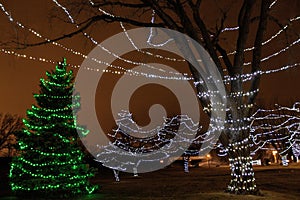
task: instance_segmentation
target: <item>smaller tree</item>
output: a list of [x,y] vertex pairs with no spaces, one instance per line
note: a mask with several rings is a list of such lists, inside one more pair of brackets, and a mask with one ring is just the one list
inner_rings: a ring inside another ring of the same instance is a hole
[[20,156],[14,158],[11,165],[10,178],[12,191],[22,195],[30,195],[48,197],[67,197],[78,194],[91,193],[96,187],[91,185],[87,179],[94,175],[83,161],[84,155],[81,151],[77,141],[78,137],[77,129],[84,134],[89,132],[76,124],[76,117],[73,116],[73,111],[79,109],[80,105],[79,100],[79,95],[73,97],[79,101],[72,104],[73,90],[73,72],[66,70],[67,65],[65,60],[56,67],[55,71],[50,72],[46,72],[48,79],[40,79],[40,94],[34,94],[37,104],[27,111],[27,119],[23,120],[25,128],[18,137],[18,143],[20,152]]
[[276,150],[281,158],[284,165],[288,165],[288,163],[286,162],[288,154],[294,153],[297,158],[297,146],[300,140],[300,103],[296,102],[292,107],[279,106],[273,109],[259,109],[253,114],[252,119],[251,127],[252,149],[253,153],[261,149],[267,150],[266,149]]
[[15,155],[16,153],[14,146],[16,144],[16,140],[15,133],[21,131],[23,125],[21,117],[7,113],[5,114],[0,113],[0,157],[10,157]]

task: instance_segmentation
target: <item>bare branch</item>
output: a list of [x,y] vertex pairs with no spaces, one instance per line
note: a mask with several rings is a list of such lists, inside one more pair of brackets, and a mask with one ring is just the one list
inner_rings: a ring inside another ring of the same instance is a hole
[[[262,44],[264,36],[265,31],[267,26],[268,17],[269,7],[271,3],[271,0],[265,0],[261,2],[261,6],[260,19],[256,35],[254,46],[252,61],[252,74],[261,70],[260,66],[261,60],[261,56]],[[252,81],[251,85],[250,92],[257,90],[260,80],[260,73],[256,73],[256,74]],[[256,92],[251,95],[250,95],[248,99],[248,103],[253,103],[256,96],[257,96],[257,92]]]
[[75,31],[71,32],[72,33],[65,34],[59,37],[41,42],[28,44],[29,43],[21,43],[17,41],[13,41],[13,43],[23,46],[16,48],[19,49],[25,49],[23,48],[38,46],[55,42],[68,38],[70,38],[76,35],[81,33],[90,27],[95,23],[100,21],[104,21],[109,23],[114,22],[122,22],[131,24],[136,26],[147,27],[160,27],[164,25],[163,23],[154,23],[142,22],[134,20],[128,18],[118,17],[114,17],[104,14],[102,15],[94,16],[83,22],[78,25],[83,25],[83,26]]
[[248,36],[249,31],[250,19],[251,12],[254,2],[254,0],[244,0],[244,2],[239,14],[238,22],[239,28],[239,33],[237,41],[236,53],[234,57],[234,61],[233,72],[234,75],[240,75],[242,72],[242,66],[244,62],[244,51],[246,43]]
[[[280,22],[280,20],[273,16],[269,15],[268,14],[268,19],[269,19],[275,23],[275,24],[279,26],[281,30],[284,30],[286,41],[287,45],[289,45],[289,41],[288,30],[291,26],[292,25],[291,21],[288,21],[288,23],[284,25]],[[299,36],[299,33],[293,29],[292,28],[292,32],[296,35],[294,36]]]
[[96,7],[113,6],[118,6],[130,8],[141,8],[150,7],[150,5],[145,3],[126,3],[118,1],[107,1],[103,2],[97,2],[92,4],[92,7]]
[[189,34],[189,36],[190,36],[197,41],[201,41],[201,40],[197,33],[196,27],[194,27],[192,22],[191,20],[184,9],[182,3],[181,4],[179,0],[176,0],[177,3],[174,2],[174,6],[175,12],[179,19],[180,19],[180,23],[184,26],[185,32]]
[[159,4],[156,0],[142,0],[144,3],[149,4],[150,4],[153,10],[155,10],[156,13],[165,24],[168,28],[174,29],[178,31],[182,31],[183,29],[173,20],[171,16],[167,14],[164,10]]
[[[223,49],[218,43],[214,45],[216,46],[216,48],[221,55],[224,62],[228,69],[232,69],[232,64],[229,58],[225,49]],[[228,70],[230,76],[232,76],[231,71],[232,70]]]
[[219,37],[222,32],[222,31],[224,28],[224,24],[227,17],[227,13],[222,11],[222,16],[220,24],[220,25],[219,27],[216,23],[216,29],[215,33],[210,32],[210,34],[212,34],[214,36],[212,42],[214,45],[219,41]]
[[14,133],[21,130],[23,126],[23,124],[21,119],[19,116],[15,115],[7,114],[9,113],[2,115],[4,114],[0,113],[0,149],[11,147],[12,144],[11,143],[10,139]]
[[203,40],[205,44],[205,46],[213,60],[217,67],[222,77],[224,76],[223,69],[220,61],[215,50],[211,41],[210,36],[206,27],[200,16],[199,9],[200,11],[201,0],[198,0],[195,5],[190,3],[190,6],[193,11],[193,17],[196,23],[202,34]]

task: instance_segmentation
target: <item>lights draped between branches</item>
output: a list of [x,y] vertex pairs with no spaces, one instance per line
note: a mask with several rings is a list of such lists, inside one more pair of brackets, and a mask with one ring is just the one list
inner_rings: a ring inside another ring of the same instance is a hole
[[253,144],[253,153],[254,153],[261,149],[277,150],[280,156],[285,156],[291,149],[295,157],[299,157],[298,146],[300,143],[300,103],[296,102],[292,107],[278,106],[278,108],[269,110],[263,109],[259,109],[254,113],[252,117],[253,119],[251,125],[251,137]]
[[[132,71],[119,66],[115,66],[108,63],[105,63],[94,58],[89,58],[98,63],[104,64],[114,69],[115,70],[105,70],[105,72],[116,74],[121,74],[139,76],[144,76],[150,78],[159,78],[166,79],[183,80],[183,79],[172,75],[160,76],[153,74],[149,74],[137,72]],[[252,74],[245,74],[241,75],[242,81],[248,81],[258,74],[268,74],[276,72],[281,71],[299,66],[300,63],[297,63],[284,66],[277,69],[256,72]],[[0,3],[0,7],[10,21],[16,23],[21,29],[27,29],[31,33],[38,37],[43,39],[46,41],[51,41],[34,30],[23,25],[19,22],[15,21],[10,13],[4,8],[3,4]],[[43,58],[37,58],[33,56],[30,56],[12,51],[1,49],[1,52],[19,57],[25,58],[42,62],[50,63],[54,63],[54,61]],[[136,62],[122,58],[122,57],[111,52],[105,47],[101,46],[103,50],[116,58],[132,64],[142,65],[157,70],[163,70],[144,63]],[[268,43],[278,36],[291,25],[291,23],[300,19],[299,15],[298,17],[293,18],[289,19],[289,23],[288,23],[281,29],[261,44],[264,45]],[[280,54],[281,53],[286,51],[300,41],[299,38],[288,46],[262,59],[262,61],[265,61]],[[61,5],[57,0],[52,0],[56,5],[63,10],[71,22],[79,29],[79,26],[71,15],[67,8]],[[81,53],[56,42],[52,42],[50,43],[72,53],[75,55],[79,55],[84,58],[87,58],[87,56]],[[137,50],[148,55],[152,55],[156,57],[163,58],[169,60],[173,60],[173,59],[149,52],[140,50]],[[230,81],[240,78],[241,77],[233,77],[225,76],[223,80],[225,84],[230,84]],[[101,45],[95,40],[91,36],[84,32],[83,35],[92,42],[97,45]],[[135,46],[122,23],[121,26],[128,39]],[[227,31],[237,30],[239,28],[224,28],[222,32]],[[98,10],[105,14],[114,17],[116,17],[112,14],[107,12],[102,9]],[[190,75],[185,75],[186,78],[184,80],[193,80],[193,77]],[[250,47],[245,49],[245,51],[250,51],[254,49],[254,47]],[[154,16],[155,12],[153,12],[151,20],[154,22]],[[98,69],[92,69],[90,68],[86,70],[98,71]],[[232,52],[227,55],[232,55],[237,52]],[[272,7],[276,2],[275,0],[270,7]],[[71,66],[75,68],[80,66],[73,65]],[[94,1],[89,1],[92,6]],[[174,59],[177,61],[185,61],[178,59],[178,60]],[[251,63],[245,63],[245,65],[249,65]],[[246,93],[243,95],[252,95]]]
[[[296,102],[292,107],[280,106],[277,105],[277,109],[258,109],[250,118],[244,119],[248,121],[250,125],[243,128],[250,130],[249,144],[251,149],[251,154],[253,155],[260,150],[274,150],[278,151],[279,155],[282,157],[286,156],[290,152],[292,152],[296,159],[299,160],[300,152],[299,146],[300,144],[300,103]],[[219,156],[224,156],[228,155],[228,149],[223,147],[220,143],[216,147],[219,151]],[[241,144],[237,144],[238,147]]]
[[[131,171],[127,169],[133,169],[137,175],[140,166],[147,164],[156,163],[166,162],[170,160],[178,158],[178,151],[184,151],[183,146],[186,144],[190,144],[194,141],[198,141],[201,144],[208,141],[213,141],[213,131],[208,133],[197,136],[193,134],[200,131],[201,127],[198,123],[194,123],[188,116],[184,115],[164,119],[164,123],[160,126],[152,130],[146,130],[142,132],[135,122],[132,118],[132,114],[127,111],[118,112],[119,119],[117,121],[117,129],[113,130],[108,136],[112,142],[105,146],[101,145],[98,145],[99,148],[96,159],[105,166],[117,171]],[[130,157],[134,154],[136,158],[135,162],[131,159],[125,159],[126,157]],[[138,134],[144,137],[136,137],[131,135]],[[115,174],[118,181],[118,174]],[[207,137],[210,133],[212,137]],[[153,155],[148,156],[149,153],[154,154]],[[209,147],[214,145],[210,144]],[[181,130],[178,130],[179,126]],[[203,139],[207,138],[207,140]]]
[[[94,61],[105,65],[110,67],[113,69],[107,69],[103,72],[110,73],[119,75],[140,76],[144,76],[148,78],[173,79],[174,80],[189,80],[193,81],[193,76],[186,74],[184,79],[176,77],[176,76],[168,74],[165,76],[158,76],[154,74],[150,74],[137,72],[130,70],[124,68],[119,66],[115,66],[108,63],[105,63],[94,58],[89,58]],[[300,63],[295,63],[289,65],[283,66],[279,68],[270,70],[254,72],[255,73],[243,74],[238,77],[231,77],[226,75],[222,81],[226,84],[230,84],[231,81],[236,80],[241,78],[243,82],[249,81],[254,77],[258,75],[270,74],[278,72],[292,68],[298,67]],[[0,2],[0,7],[3,12],[8,18],[10,22],[15,23],[21,28],[26,30],[37,37],[50,42],[50,39],[44,36],[31,28],[29,28],[14,19],[10,13],[6,10],[4,6]],[[282,26],[282,28],[272,35],[262,43],[263,46],[269,43],[279,36],[285,31],[294,23],[300,19],[300,15],[293,18],[290,18],[286,24]],[[137,48],[127,32],[125,27],[121,22],[120,25],[124,33],[127,37],[129,42],[134,46],[135,46],[137,51],[160,58],[168,60],[178,61],[179,62],[185,60],[171,58],[152,53],[147,51],[143,51]],[[25,58],[42,62],[50,63],[54,63],[54,61],[43,58],[39,58],[22,54],[12,51],[1,49],[1,52],[19,57]],[[286,51],[291,47],[299,43],[300,39],[298,38],[289,45],[278,51],[261,59],[261,61],[265,61],[275,57],[282,53]],[[56,6],[63,10],[70,22],[74,24],[77,29],[79,26],[74,19],[66,7],[65,7],[56,0],[53,0]],[[106,47],[101,46],[102,49],[107,53],[114,56],[116,59],[120,59],[124,61],[132,64],[136,64],[143,65],[147,67],[153,67],[144,63],[136,62],[122,58],[121,56],[109,51]],[[51,44],[64,49],[64,50],[80,56],[84,58],[88,57],[82,53],[71,48],[66,47],[63,45],[56,42],[51,42]],[[252,95],[258,92],[258,90],[254,90],[256,91],[232,93],[227,97],[237,97],[242,96],[244,97]],[[82,34],[88,39],[95,45],[99,45],[99,43],[92,37],[85,32]],[[231,31],[235,31],[239,29],[239,27],[225,27],[221,32]],[[104,14],[113,17],[117,17],[110,13],[100,8],[99,7],[99,11]],[[199,93],[198,95],[201,99],[201,97],[206,97],[210,95],[208,90],[208,92]],[[151,22],[154,23],[155,19],[155,11],[153,11],[151,17]],[[248,47],[243,51],[252,51],[255,47]],[[244,105],[238,109],[241,109],[247,107],[251,107],[254,105],[250,104],[251,105]],[[86,68],[86,70],[89,70],[97,72],[99,69]],[[270,8],[276,5],[276,0],[271,3]],[[236,51],[228,53],[228,55],[234,55]],[[161,71],[163,69],[156,68],[152,68],[152,69]],[[95,3],[91,0],[88,1],[92,5]],[[74,65],[72,67],[76,68],[80,66]],[[151,33],[149,33],[149,37],[151,41]],[[243,63],[246,65],[250,65],[249,61],[248,63]],[[245,127],[241,129],[246,129],[250,127]],[[195,85],[199,83],[196,81]]]

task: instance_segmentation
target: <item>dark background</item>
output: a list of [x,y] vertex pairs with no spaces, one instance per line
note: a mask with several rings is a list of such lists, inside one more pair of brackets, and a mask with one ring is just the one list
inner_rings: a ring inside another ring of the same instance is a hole
[[[34,102],[32,94],[38,92],[39,79],[45,76],[45,71],[53,69],[55,65],[43,62],[29,60],[0,52],[0,90],[1,94],[0,103],[0,112],[6,113],[7,112],[24,116],[28,107],[29,109]],[[35,0],[26,1],[14,0],[1,2],[16,20],[49,38],[53,38],[61,34],[75,30],[73,25],[67,24],[56,18],[50,17],[55,13],[67,20],[63,12],[50,0],[45,1]],[[284,105],[292,105],[292,103],[300,99],[300,66],[294,68],[268,75],[263,75],[261,82],[260,91],[257,102],[268,106],[272,106],[276,103]],[[80,65],[84,58],[75,55],[50,44],[37,47],[29,48],[17,52],[23,54],[50,59],[55,62],[60,61],[62,57],[66,57],[69,63],[75,65]],[[29,33],[19,28],[14,24],[9,22],[8,18],[1,12],[0,15],[0,37],[1,41],[9,41],[15,38],[20,38],[20,41],[29,42],[42,41],[37,39]],[[269,60],[262,65],[263,70],[270,69],[275,69],[288,64],[299,63],[299,44],[297,44],[289,50]],[[300,1],[296,0],[290,0],[288,1],[278,1],[274,8],[275,15],[289,18],[299,16],[300,12]],[[92,30],[88,30],[99,42],[114,34],[122,31],[118,24],[108,24],[100,23]],[[60,42],[66,46],[87,54],[96,46],[79,35],[72,38]],[[281,35],[263,49],[263,57],[282,49],[282,44],[286,42],[284,34]],[[216,18],[213,11],[214,7],[208,7],[211,9],[203,9],[204,15],[204,19],[208,23],[212,23]],[[267,33],[268,37],[277,32],[280,28],[273,24],[273,28]],[[236,19],[232,14],[233,18],[225,25],[230,26],[236,26]],[[294,31],[299,34],[299,20],[293,23]],[[232,13],[237,11],[233,8],[239,6],[239,3],[233,3]],[[234,45],[227,41],[229,49],[233,49]],[[214,3],[205,3],[209,5],[214,6]],[[276,9],[277,5],[281,9]],[[229,34],[228,38],[232,37]],[[75,73],[78,70],[74,69]]]

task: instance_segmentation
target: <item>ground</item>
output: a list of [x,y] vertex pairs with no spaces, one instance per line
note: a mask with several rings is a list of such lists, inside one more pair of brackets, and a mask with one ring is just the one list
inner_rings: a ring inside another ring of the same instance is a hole
[[[230,195],[223,192],[230,179],[230,173],[228,165],[219,167],[213,166],[206,166],[190,169],[190,173],[184,173],[182,165],[176,164],[155,172],[140,174],[139,177],[135,177],[131,174],[125,173],[120,173],[121,182],[115,182],[113,172],[107,169],[101,168],[95,178],[90,181],[100,185],[99,191],[95,194],[84,196],[77,199],[90,200],[102,199],[107,200],[125,199],[132,200],[145,199],[149,200],[151,199],[155,200],[166,199],[170,200],[174,199],[187,200],[205,199],[215,200],[222,199],[244,200],[248,199],[253,200],[271,200],[300,199],[300,192],[299,188],[300,178],[300,163],[284,167],[279,165],[263,166],[255,167],[255,174],[258,186],[263,196],[242,196]],[[7,184],[6,172],[2,170],[0,187],[0,200],[20,200],[14,197],[8,189]]]

